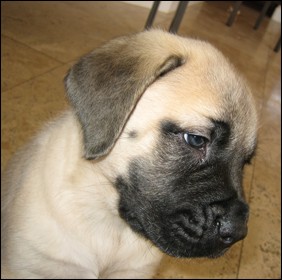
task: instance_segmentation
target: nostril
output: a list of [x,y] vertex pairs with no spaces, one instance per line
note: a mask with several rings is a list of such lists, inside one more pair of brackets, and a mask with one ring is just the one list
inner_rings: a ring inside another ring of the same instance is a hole
[[231,245],[236,242],[242,239],[246,236],[247,231],[247,227],[244,225],[232,224],[232,223],[225,221],[216,221],[217,231],[221,242],[227,245]]
[[230,236],[222,237],[221,235],[221,241],[225,244],[229,245],[233,243],[234,243],[234,239]]

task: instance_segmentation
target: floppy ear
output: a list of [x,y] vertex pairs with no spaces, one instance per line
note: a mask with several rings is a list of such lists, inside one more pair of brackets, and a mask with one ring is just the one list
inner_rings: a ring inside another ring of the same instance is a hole
[[70,70],[65,79],[67,95],[77,115],[83,130],[85,154],[86,159],[93,159],[107,154],[113,146],[120,134],[129,116],[140,97],[146,89],[154,80],[175,68],[183,64],[183,57],[166,52],[157,53],[159,52],[153,49],[155,45],[144,47],[145,42],[139,34],[128,37],[124,37],[113,40],[89,54],[81,58]]

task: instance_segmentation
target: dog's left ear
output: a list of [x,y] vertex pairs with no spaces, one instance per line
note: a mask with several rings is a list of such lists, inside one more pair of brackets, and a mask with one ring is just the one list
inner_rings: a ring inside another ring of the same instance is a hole
[[153,83],[157,78],[183,64],[184,59],[179,55],[174,54],[168,51],[152,39],[150,44],[143,34],[151,33],[149,31],[128,37],[124,37],[113,40],[89,54],[81,58],[78,63],[71,68],[65,79],[66,91],[71,104],[75,110],[82,127],[84,139],[85,151],[85,157],[88,159],[93,159],[107,154],[113,146],[120,134],[130,114],[141,96],[149,85]]

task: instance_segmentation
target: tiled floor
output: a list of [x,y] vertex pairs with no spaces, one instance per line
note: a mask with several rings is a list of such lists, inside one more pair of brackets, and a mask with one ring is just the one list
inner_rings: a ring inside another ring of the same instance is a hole
[[[225,256],[219,259],[181,260],[165,257],[155,278],[189,278],[193,279],[214,278],[270,278],[281,278],[281,163],[281,87],[280,68],[281,52],[275,54],[272,50],[280,34],[280,24],[266,19],[258,31],[254,31],[252,27],[258,14],[245,7],[241,8],[241,13],[231,29],[225,25],[228,14],[229,2],[205,2],[189,6],[179,30],[180,34],[208,40],[224,52],[249,81],[255,95],[260,119],[259,142],[257,154],[251,166],[247,167],[244,180],[246,193],[250,206],[249,234],[245,240],[236,244]],[[111,38],[128,33],[142,30],[148,14],[147,9],[122,3],[109,1],[91,2],[18,2],[6,1],[1,3],[1,17],[2,61],[1,65],[2,137],[1,169],[5,165],[8,159],[45,121],[53,117],[67,106],[64,95],[63,78],[68,68],[77,58]],[[169,25],[172,15],[158,13],[155,25],[166,29]]]

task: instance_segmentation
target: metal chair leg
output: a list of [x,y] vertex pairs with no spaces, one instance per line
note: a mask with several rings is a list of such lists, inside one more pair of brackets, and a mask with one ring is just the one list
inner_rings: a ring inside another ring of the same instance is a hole
[[154,0],[153,5],[150,12],[145,25],[145,29],[147,29],[151,28],[157,12],[159,5],[161,1],[155,1]]
[[270,6],[272,2],[273,1],[265,1],[265,3],[261,12],[254,26],[254,29],[257,30],[261,24],[264,17],[265,17],[266,13]]
[[243,1],[235,1],[235,3],[233,7],[233,10],[230,15],[226,23],[227,26],[232,26],[232,25],[234,22],[237,15],[237,13]]
[[187,5],[190,2],[188,1],[180,1],[178,5],[178,7],[174,17],[170,26],[169,31],[171,33],[177,33],[178,29],[184,15]]

